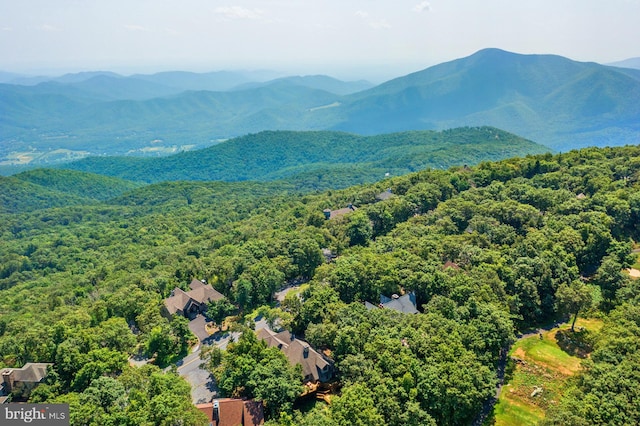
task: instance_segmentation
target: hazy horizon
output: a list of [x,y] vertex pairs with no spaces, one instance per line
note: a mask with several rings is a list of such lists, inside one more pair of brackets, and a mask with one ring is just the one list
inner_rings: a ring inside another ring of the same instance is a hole
[[490,0],[486,2],[430,0],[399,0],[393,3],[381,0],[328,1],[311,3],[282,0],[247,0],[240,2],[209,0],[140,0],[136,1],[28,0],[0,0],[0,70],[29,75],[46,75],[99,70],[111,71],[125,75],[176,70],[203,72],[223,70],[272,70],[289,75],[327,74],[342,79],[364,79],[380,81],[468,55],[484,48],[493,47],[524,54],[558,54],[575,60],[608,63],[638,56],[640,0],[614,0],[606,4],[592,0],[517,2],[509,0]]

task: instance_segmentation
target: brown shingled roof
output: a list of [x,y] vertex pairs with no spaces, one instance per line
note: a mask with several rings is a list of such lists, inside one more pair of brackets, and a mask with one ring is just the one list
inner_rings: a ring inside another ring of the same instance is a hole
[[190,284],[191,291],[185,292],[177,287],[173,289],[171,296],[163,301],[169,314],[174,314],[179,311],[183,311],[187,308],[190,301],[195,302],[199,304],[203,304],[224,298],[224,296],[213,288],[210,284],[205,284],[195,278]]
[[284,353],[288,360],[292,365],[301,364],[304,377],[309,380],[318,381],[325,381],[329,379],[332,374],[333,367],[332,363],[321,354],[316,351],[305,341],[295,338],[291,333],[286,330],[276,333],[267,327],[256,330],[257,336],[266,342],[269,347],[277,347]]
[[172,292],[172,294],[169,298],[165,299],[164,303],[167,309],[170,314],[175,314],[176,312],[184,310],[190,298],[188,294],[179,288],[177,286]]
[[323,212],[325,215],[326,219],[334,219],[357,210],[357,207],[356,207],[349,203],[348,207],[336,210],[325,209]]
[[48,363],[28,363],[20,368],[9,368],[1,370],[0,373],[4,374],[8,373],[11,374],[12,378],[15,382],[28,383],[38,383],[47,376],[47,367],[54,364]]
[[[262,425],[264,421],[263,407],[262,402],[253,400],[245,400],[226,398],[221,398],[209,403],[196,405],[197,408],[207,416],[212,425],[217,426],[253,426]],[[217,416],[216,418],[214,406],[217,405]]]
[[27,363],[20,369],[14,370],[14,377],[15,381],[26,383],[28,382],[33,383],[39,382],[47,376],[47,370],[48,366],[53,365],[49,363]]

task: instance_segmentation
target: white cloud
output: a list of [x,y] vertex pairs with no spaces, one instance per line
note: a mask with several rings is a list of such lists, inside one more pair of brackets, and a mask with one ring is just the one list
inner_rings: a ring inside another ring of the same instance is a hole
[[47,24],[43,24],[38,28],[42,31],[49,32],[57,32],[61,31],[61,29],[51,25]]
[[431,10],[431,6],[429,2],[427,1],[423,1],[415,6],[413,9],[416,12],[420,13]]
[[382,19],[383,20],[369,22],[369,26],[376,30],[383,29],[389,29],[392,27],[391,26],[386,20]]
[[13,29],[12,27],[2,27],[2,29],[1,30],[6,32],[10,32],[14,30]]
[[383,19],[377,20],[372,19],[369,13],[361,10],[355,11],[355,16],[363,20],[372,28],[377,30],[386,29],[390,29],[391,27],[387,20]]
[[219,7],[214,10],[214,14],[215,13],[222,16],[227,19],[240,19],[259,20],[264,19],[264,12],[259,9],[248,9],[243,7],[237,6],[232,6],[230,7]]
[[143,26],[130,24],[126,24],[125,26],[124,24],[124,28],[130,31],[139,32],[147,32],[150,30],[149,29]]

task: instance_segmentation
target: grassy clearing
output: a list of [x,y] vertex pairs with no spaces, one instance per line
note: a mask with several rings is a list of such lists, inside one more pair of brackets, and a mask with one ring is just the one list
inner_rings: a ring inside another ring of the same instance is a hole
[[635,257],[635,262],[631,267],[634,269],[639,269],[640,271],[640,252],[637,251],[640,250],[640,244],[638,243],[634,243],[633,250],[634,253],[633,254]]
[[[544,418],[544,410],[534,405],[522,403],[520,400],[513,398],[510,396],[504,399],[501,397],[500,401],[496,406],[494,410],[495,417],[494,420],[496,425],[530,425],[538,423],[542,419]],[[502,391],[509,390],[506,386]]]
[[[566,324],[543,333],[542,339],[537,335],[525,338],[517,342],[510,351],[511,363],[505,384],[494,410],[493,417],[488,420],[486,424],[505,425],[535,425],[544,418],[546,410],[557,402],[567,386],[567,380],[581,369],[581,357],[586,357],[590,347],[588,343],[593,335],[599,331],[602,326],[602,321],[597,319],[579,319],[576,324],[576,330],[583,330],[577,333],[569,332],[570,325]],[[542,392],[534,396],[534,389],[542,387]]]
[[633,270],[634,269],[640,270],[640,254],[637,254],[635,259],[635,263],[632,266]]

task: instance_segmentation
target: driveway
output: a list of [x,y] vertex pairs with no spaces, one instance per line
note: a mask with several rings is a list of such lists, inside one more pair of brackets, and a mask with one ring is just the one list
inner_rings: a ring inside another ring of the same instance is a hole
[[220,396],[214,379],[209,372],[201,367],[205,362],[200,357],[201,347],[205,344],[219,347],[224,350],[232,339],[235,341],[240,337],[240,333],[235,332],[229,333],[217,333],[207,337],[190,354],[177,363],[177,370],[179,375],[187,380],[191,386],[191,390],[192,400],[194,404],[207,403]]
[[207,321],[204,315],[198,314],[194,319],[190,321],[188,325],[190,330],[199,340],[201,342],[207,339],[209,336],[205,328]]
[[190,383],[192,399],[194,404],[206,403],[218,396],[218,391],[213,378],[210,373],[201,367],[205,363],[200,358],[200,345],[191,354],[179,361],[177,370],[179,375],[186,379]]
[[[212,335],[208,335],[203,327],[206,321],[205,316],[199,315],[189,323],[190,330],[197,336],[200,341],[199,345],[195,347],[189,355],[176,363],[178,374],[190,383],[192,399],[194,404],[207,403],[220,396],[214,379],[209,372],[200,367],[206,362],[200,359],[200,353],[203,345],[211,346],[215,346],[225,351],[228,344],[233,341],[237,341],[242,334],[239,332],[226,332],[222,333],[218,332]],[[266,327],[268,323],[261,317],[255,318],[255,330]]]

